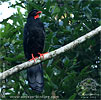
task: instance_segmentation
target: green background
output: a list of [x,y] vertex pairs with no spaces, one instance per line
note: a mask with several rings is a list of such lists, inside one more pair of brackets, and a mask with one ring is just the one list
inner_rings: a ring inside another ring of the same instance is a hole
[[[44,24],[46,33],[45,47],[44,52],[49,52],[56,49],[61,47],[86,34],[86,33],[91,31],[99,26],[101,22],[100,17],[100,4],[101,4],[100,0],[21,0],[15,4],[14,5],[10,4],[9,8],[13,8],[17,7],[17,13],[15,13],[11,16],[9,18],[5,19],[1,22],[0,23],[0,24],[4,26],[0,28],[0,72],[2,72],[13,67],[14,66],[18,64],[20,64],[26,61],[24,54],[23,45],[23,31],[27,16],[30,11],[30,10],[35,9],[41,10],[43,13],[41,19]],[[11,76],[1,82],[0,83],[1,90],[0,97],[3,98],[7,98],[7,100],[13,98],[16,100],[18,97],[18,99],[22,97],[28,98],[28,96],[35,96],[34,99],[39,99],[43,98],[55,100],[53,97],[60,99],[78,100],[79,99],[99,99],[100,97],[100,74],[101,76],[100,67],[100,35],[98,34],[92,38],[81,44],[80,44],[76,47],[75,48],[47,61],[43,62],[44,76],[44,92],[39,94],[34,91],[30,90],[26,80],[26,70],[22,71]],[[24,14],[23,15],[20,9],[23,8],[26,10]],[[7,22],[9,19],[13,20],[13,24],[11,24]],[[1,0],[0,3],[10,1],[8,0]],[[5,95],[5,97],[2,96]]]

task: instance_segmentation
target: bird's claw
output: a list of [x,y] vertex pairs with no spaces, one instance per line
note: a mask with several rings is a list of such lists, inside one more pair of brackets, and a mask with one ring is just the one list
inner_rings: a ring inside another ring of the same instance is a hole
[[[30,61],[34,60],[35,61],[37,60],[35,59],[39,57],[35,57],[34,56],[32,53],[32,59],[28,60]],[[42,53],[37,53],[41,56],[40,57],[42,56],[44,59],[44,55],[48,53],[47,51],[46,53],[40,54]]]
[[32,55],[32,59],[28,60],[31,61],[33,60],[36,61],[35,58],[37,57],[34,57],[33,53]]
[[47,51],[46,53],[40,54],[42,53],[37,53],[41,56],[40,57],[42,56],[44,59],[44,55],[48,53]]

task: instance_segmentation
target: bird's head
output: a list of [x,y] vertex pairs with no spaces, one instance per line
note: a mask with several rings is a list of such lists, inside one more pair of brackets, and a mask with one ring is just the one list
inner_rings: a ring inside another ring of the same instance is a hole
[[35,9],[33,10],[28,14],[28,18],[33,16],[35,20],[36,19],[39,18],[39,14],[43,12],[41,11],[39,11]]

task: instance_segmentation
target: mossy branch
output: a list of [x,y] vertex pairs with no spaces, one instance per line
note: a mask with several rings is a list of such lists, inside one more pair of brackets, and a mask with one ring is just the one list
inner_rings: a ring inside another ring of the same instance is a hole
[[28,61],[24,63],[17,65],[13,67],[8,70],[4,71],[5,72],[0,73],[0,80],[6,79],[8,76],[12,75],[17,72],[21,71],[30,67],[33,65],[37,64],[41,62],[52,58],[56,56],[69,50],[75,47],[81,43],[83,43],[83,42],[97,34],[99,34],[101,30],[101,26],[99,26],[99,27],[95,29],[83,36],[81,36],[81,37],[66,45],[62,47],[60,47],[60,48],[50,52],[44,55],[44,59],[43,57],[36,58],[36,61],[32,60],[33,61]]

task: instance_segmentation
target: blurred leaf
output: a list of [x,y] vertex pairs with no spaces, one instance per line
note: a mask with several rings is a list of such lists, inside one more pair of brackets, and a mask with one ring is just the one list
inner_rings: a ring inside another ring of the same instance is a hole
[[90,20],[92,16],[92,12],[87,5],[85,8],[83,8],[85,14],[89,20]]
[[75,92],[68,100],[75,100],[76,94]]

